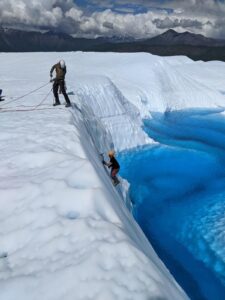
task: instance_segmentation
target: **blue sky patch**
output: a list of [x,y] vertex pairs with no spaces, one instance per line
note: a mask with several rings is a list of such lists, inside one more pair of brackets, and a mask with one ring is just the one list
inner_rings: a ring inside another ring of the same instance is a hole
[[92,12],[96,11],[99,12],[103,11],[107,9],[110,9],[115,12],[123,14],[137,14],[146,13],[149,11],[158,11],[165,10],[169,13],[173,13],[173,9],[167,8],[163,8],[160,6],[164,3],[169,2],[162,0],[158,1],[159,5],[159,6],[155,5],[151,7],[152,6],[147,5],[128,2],[122,1],[113,1],[83,0],[75,0],[75,4],[79,6],[87,12]]

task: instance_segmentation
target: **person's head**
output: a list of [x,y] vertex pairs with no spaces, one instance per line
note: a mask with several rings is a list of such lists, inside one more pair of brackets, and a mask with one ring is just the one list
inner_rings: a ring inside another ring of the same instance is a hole
[[115,151],[114,150],[110,150],[108,153],[109,158],[111,158],[115,156]]
[[64,60],[60,60],[59,63],[61,68],[64,69],[66,65],[65,66],[65,61]]

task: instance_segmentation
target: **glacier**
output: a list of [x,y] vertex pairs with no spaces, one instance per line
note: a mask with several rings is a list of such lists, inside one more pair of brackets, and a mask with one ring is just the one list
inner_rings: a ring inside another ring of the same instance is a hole
[[[135,148],[140,149],[144,146],[156,146],[160,143],[143,129],[143,119],[155,120],[155,114],[163,114],[184,109],[216,109],[222,116],[224,111],[225,89],[225,64],[220,62],[195,62],[185,57],[159,57],[144,53],[136,54],[96,53],[70,52],[72,53],[38,53],[0,54],[1,67],[0,82],[7,100],[0,105],[1,131],[1,150],[0,165],[1,173],[0,188],[1,192],[0,203],[0,299],[8,300],[21,299],[44,299],[48,300],[69,299],[189,299],[164,265],[132,216],[132,205],[128,195],[129,183],[123,179],[120,187],[114,189],[106,171],[102,166],[100,153],[106,154],[109,149],[113,147],[119,152]],[[51,84],[32,94],[15,102],[10,101],[48,82],[48,76],[51,65],[64,58],[68,67],[67,86],[73,106],[70,110],[62,107],[52,108],[52,95],[48,97],[44,103],[34,109],[51,90]]]

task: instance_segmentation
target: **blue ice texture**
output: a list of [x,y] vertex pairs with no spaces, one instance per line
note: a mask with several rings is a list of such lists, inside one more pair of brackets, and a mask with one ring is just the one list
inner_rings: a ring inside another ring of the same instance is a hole
[[147,146],[120,153],[118,158],[121,165],[121,175],[131,183],[130,195],[134,205],[133,214],[158,254],[179,283],[192,300],[219,300],[225,299],[225,117],[222,113],[224,108],[215,109],[194,109],[175,111],[168,111],[164,113],[151,113],[151,119],[144,120],[144,128],[148,135],[160,144],[153,146]]

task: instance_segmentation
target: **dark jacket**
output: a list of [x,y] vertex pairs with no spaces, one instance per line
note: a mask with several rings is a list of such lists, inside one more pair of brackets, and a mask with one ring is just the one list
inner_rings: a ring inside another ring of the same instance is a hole
[[118,162],[115,158],[116,157],[111,157],[110,160],[109,164],[108,162],[108,167],[114,169],[119,169],[120,167],[120,166]]
[[66,65],[65,68],[61,68],[60,63],[56,63],[58,64],[53,65],[50,71],[50,75],[52,78],[52,74],[55,69],[56,73],[56,80],[63,80],[65,79],[66,71]]

